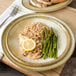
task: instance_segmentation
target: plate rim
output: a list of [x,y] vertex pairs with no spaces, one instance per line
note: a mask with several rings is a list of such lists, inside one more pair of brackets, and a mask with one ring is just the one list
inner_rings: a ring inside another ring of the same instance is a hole
[[[50,15],[47,15],[59,21],[60,22],[66,25],[65,26],[67,26],[68,30],[70,30],[73,39],[73,47],[72,47],[72,53],[71,54],[65,61],[67,61],[72,54],[75,46],[75,42],[74,42],[75,40],[73,33],[72,33],[71,29],[67,25],[66,23],[65,23],[59,19],[55,17]],[[44,69],[40,69],[38,67],[37,68],[36,67],[34,68],[34,67],[29,67],[29,66],[26,66],[26,69],[30,69],[35,71],[43,71],[43,70],[48,70],[57,67],[58,65],[55,65],[56,66],[50,67],[51,65],[48,66],[45,66],[43,67]],[[42,13],[32,13],[31,15],[33,14],[42,14]],[[1,37],[1,43],[2,43],[2,37]],[[64,62],[60,63],[60,66]],[[2,36],[3,36],[4,31],[3,31]],[[43,14],[44,15],[46,16],[47,14]],[[18,19],[19,17],[15,19],[15,20]],[[60,60],[58,63],[63,60]],[[25,15],[20,16],[21,17]],[[8,24],[9,25],[11,22]],[[5,28],[6,29],[8,26]],[[13,62],[10,60],[11,62]],[[41,66],[40,68],[42,68]],[[30,14],[27,14],[30,15]],[[3,46],[2,49],[3,49]],[[13,20],[14,21],[14,20]],[[5,52],[4,52],[5,53]],[[9,58],[8,58],[9,59]],[[56,63],[55,63],[56,64]],[[45,67],[45,68],[44,67]],[[48,67],[49,67],[49,68]],[[46,69],[45,69],[46,68]]]
[[[10,50],[8,46],[8,40],[7,40],[8,39],[8,35],[14,26],[15,27],[15,25],[13,24],[11,25],[10,24],[8,25],[9,27],[6,29],[8,32],[7,32],[7,37],[6,37],[6,46],[7,46],[8,51],[10,54],[15,59],[18,60],[20,63],[22,62],[24,64],[25,63],[25,65],[27,65],[27,66],[46,66],[46,65],[50,65],[55,63],[62,59],[66,54],[68,52],[70,45],[71,42],[70,42],[70,36],[68,30],[66,30],[65,26],[63,24],[59,23],[61,28],[65,28],[61,30],[64,30],[65,33],[66,34],[68,40],[67,40],[67,45],[66,48],[64,51],[58,58],[52,61],[51,63],[49,60],[47,63],[31,63],[31,62],[24,61],[15,55],[16,55],[12,54],[12,51],[10,52]],[[36,17],[36,15],[33,14],[33,15],[27,15],[28,16],[20,17],[20,18],[18,18],[18,20],[16,20],[10,23],[15,23],[15,21],[16,21],[16,24],[22,21],[25,19],[26,20],[27,18],[33,17],[33,16]],[[49,18],[49,17],[40,15],[41,16],[37,15],[37,18],[39,16],[39,19],[40,17],[45,17],[45,20],[47,18],[47,19],[51,20],[51,19],[54,21],[52,17]],[[58,22],[57,20],[55,23]],[[20,20],[22,20],[20,21]],[[26,17],[26,18],[25,18]],[[10,25],[10,26],[9,25]]]
[[[32,10],[32,11],[36,11],[36,12],[52,12],[52,11],[56,11],[65,7],[68,6],[73,0],[67,0],[67,1],[65,1],[66,2],[65,5],[60,5],[63,4],[63,2],[58,4],[57,4],[53,6],[52,7],[55,7],[55,9],[49,10],[48,11],[44,10],[37,9],[37,7],[35,7],[33,9],[23,4],[23,0],[21,1],[24,8],[26,8]],[[51,6],[50,6],[51,7]],[[57,7],[57,8],[56,8]]]

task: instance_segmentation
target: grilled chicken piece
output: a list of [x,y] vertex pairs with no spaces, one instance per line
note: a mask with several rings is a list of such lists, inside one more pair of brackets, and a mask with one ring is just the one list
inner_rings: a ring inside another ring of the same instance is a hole
[[30,0],[30,2],[32,5],[40,8],[41,7],[46,7],[48,5],[40,3],[36,0]]
[[37,0],[37,1],[46,5],[51,5],[52,4],[51,0]]
[[42,54],[40,55],[39,56],[40,52],[41,51],[35,51],[37,52],[33,51],[35,52],[24,52],[23,55],[29,58],[33,59],[37,59],[41,58]]
[[67,0],[51,0],[52,3],[58,3],[66,1]]
[[[25,51],[24,50],[25,49],[22,49],[22,45],[21,45],[23,40],[29,37],[24,36],[20,34],[19,33],[19,38],[20,50],[21,48],[23,55],[32,59],[37,59],[41,57],[42,55],[43,54],[40,55],[41,50],[39,50],[39,48],[33,51],[29,52],[27,52]],[[24,54],[23,52],[24,51]]]
[[54,3],[58,3],[66,1],[67,0],[30,0],[30,2],[32,5],[40,8],[41,7],[46,7]]

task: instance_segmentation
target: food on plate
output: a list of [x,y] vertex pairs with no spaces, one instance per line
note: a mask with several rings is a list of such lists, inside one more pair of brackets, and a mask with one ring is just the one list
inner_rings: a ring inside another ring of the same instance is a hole
[[29,51],[33,51],[35,49],[36,45],[35,41],[31,39],[27,38],[28,39],[23,40],[22,45],[23,50],[28,52]]
[[40,7],[46,7],[46,5],[38,2],[37,0],[30,0],[30,2],[33,6]]
[[67,0],[51,0],[52,3],[58,3],[66,1]]
[[25,27],[23,31],[19,34],[19,44],[22,52],[23,51],[24,51],[23,55],[32,59],[37,59],[41,58],[46,59],[47,57],[52,58],[50,57],[55,58],[57,58],[57,42],[58,38],[56,34],[55,35],[54,31],[52,27],[50,28],[44,24],[39,22],[34,22],[36,23],[33,23]]
[[49,6],[53,4],[60,3],[65,1],[67,0],[30,0],[30,2],[32,5],[40,8],[41,7],[45,7]]
[[52,4],[51,0],[37,0],[38,2],[46,5],[51,5]]

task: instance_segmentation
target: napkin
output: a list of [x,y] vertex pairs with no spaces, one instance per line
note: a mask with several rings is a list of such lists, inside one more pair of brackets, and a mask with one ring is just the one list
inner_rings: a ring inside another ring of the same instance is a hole
[[16,18],[25,14],[33,13],[35,11],[30,10],[26,8],[22,5],[22,0],[15,0],[11,5],[10,7],[6,9],[6,10],[0,17],[0,24],[7,18],[15,6],[18,6],[19,8],[19,9],[18,13],[14,16],[9,18],[5,23],[0,29],[0,60],[2,58],[3,54],[3,52],[1,44],[1,38],[3,30],[5,29],[8,24]]

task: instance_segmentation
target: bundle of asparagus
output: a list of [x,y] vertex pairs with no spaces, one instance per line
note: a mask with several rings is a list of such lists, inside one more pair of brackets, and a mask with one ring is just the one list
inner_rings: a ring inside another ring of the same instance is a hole
[[53,30],[53,28],[51,28],[49,33],[48,35],[47,30],[46,27],[43,31],[42,36],[42,49],[43,57],[41,58],[45,59],[47,56],[50,57],[57,58],[57,40],[58,38],[55,34]]

